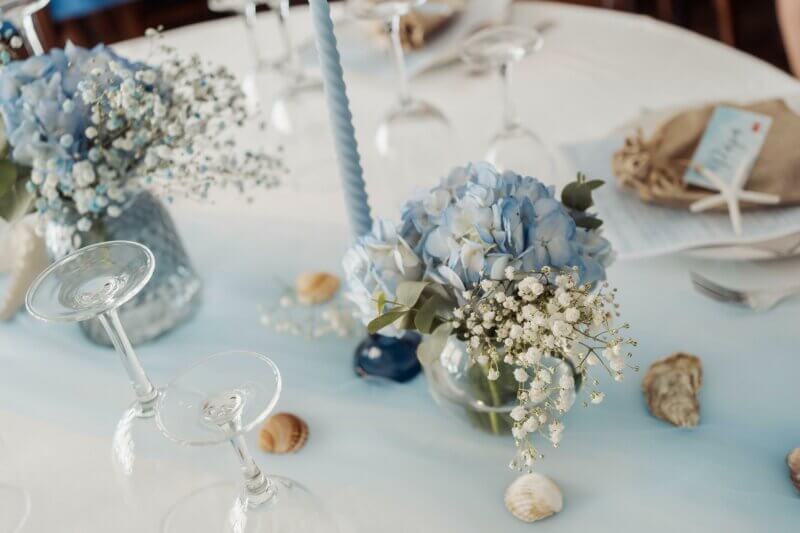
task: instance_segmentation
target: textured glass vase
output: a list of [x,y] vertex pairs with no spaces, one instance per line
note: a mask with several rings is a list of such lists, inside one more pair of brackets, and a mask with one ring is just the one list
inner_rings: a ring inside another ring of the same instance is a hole
[[[149,192],[143,191],[136,195],[117,218],[105,217],[95,223],[90,232],[80,233],[80,242],[76,243],[69,223],[48,222],[45,238],[50,259],[57,259],[75,250],[77,243],[80,247],[104,241],[123,240],[138,242],[148,247],[154,254],[156,262],[154,275],[146,287],[133,299],[118,311],[132,344],[140,344],[156,338],[191,318],[201,304],[202,284],[188,257],[173,221],[164,205]],[[80,327],[89,339],[98,344],[112,346],[99,320],[92,320],[80,323]]]
[[[452,336],[445,346],[440,357],[431,364],[424,367],[430,393],[438,404],[456,415],[469,421],[473,426],[494,434],[505,434],[510,433],[514,423],[510,415],[512,409],[518,405],[517,394],[519,385],[513,375],[513,367],[501,362],[499,366],[500,378],[492,382],[487,378],[488,368],[472,361],[467,351],[465,343]],[[560,358],[545,356],[542,360],[545,364],[558,369],[553,381],[558,382],[561,372],[572,373],[576,380],[576,389],[580,384],[580,379],[574,372],[572,365]],[[570,404],[574,402],[574,394]]]

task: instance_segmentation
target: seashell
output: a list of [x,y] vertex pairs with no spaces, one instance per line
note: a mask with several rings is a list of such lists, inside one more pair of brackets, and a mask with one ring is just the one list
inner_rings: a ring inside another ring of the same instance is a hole
[[532,522],[544,519],[562,510],[563,506],[562,494],[558,486],[548,477],[534,472],[523,475],[510,484],[505,493],[504,501],[507,508],[513,516],[525,522]]
[[26,217],[3,229],[7,232],[0,246],[0,256],[5,257],[1,269],[10,273],[5,295],[0,295],[0,320],[9,320],[24,304],[25,295],[30,285],[36,277],[40,273],[48,266],[49,262],[44,241],[35,231],[36,218]]
[[296,452],[304,446],[308,438],[309,431],[307,425],[301,418],[289,413],[279,413],[269,417],[262,427],[259,436],[259,447],[266,452],[280,454]]
[[642,382],[642,387],[647,405],[652,415],[680,427],[694,427],[699,423],[700,415],[700,407],[697,394],[702,384],[702,364],[698,357],[684,353],[676,353],[670,356],[654,362],[647,371]]
[[793,484],[798,491],[800,491],[800,448],[795,448],[788,454],[786,459],[790,472],[790,478]]
[[295,285],[298,301],[306,305],[319,304],[331,300],[338,290],[340,285],[340,281],[338,277],[332,274],[324,272],[307,272],[299,275],[296,279]]

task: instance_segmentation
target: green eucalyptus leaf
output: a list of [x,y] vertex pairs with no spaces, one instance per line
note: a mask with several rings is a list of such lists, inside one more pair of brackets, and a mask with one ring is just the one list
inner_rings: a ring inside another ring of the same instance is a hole
[[370,334],[376,334],[382,329],[392,324],[405,316],[408,312],[405,310],[392,310],[375,318],[368,324],[367,329]]
[[602,220],[596,217],[586,217],[576,221],[576,225],[585,229],[590,230],[598,229],[602,226],[603,222]]
[[414,327],[421,333],[427,334],[432,332],[432,327],[438,307],[437,303],[438,297],[434,295],[426,300],[416,313],[414,320]]
[[447,322],[439,325],[431,335],[427,335],[419,345],[417,349],[417,355],[422,365],[428,365],[434,362],[441,354],[453,329],[452,323]]
[[[4,160],[0,160],[0,190],[0,218],[10,221],[18,219],[28,213],[32,208],[34,197],[26,188],[29,174],[29,169],[14,165],[14,170],[10,171],[8,165],[4,164],[9,162]],[[3,179],[2,175],[8,176],[12,174],[16,177],[9,187]]]
[[408,309],[405,313],[396,324],[396,328],[403,330],[414,330],[414,321],[416,314],[416,309]]
[[377,308],[377,312],[379,315],[383,313],[386,302],[386,297],[385,293],[381,291],[381,292],[378,293],[377,298],[377,302],[376,306]]
[[406,307],[411,308],[415,306],[425,288],[431,283],[427,282],[403,282],[398,285],[397,292],[397,302]]
[[18,169],[16,164],[8,160],[0,160],[0,197],[1,197],[7,194],[15,187],[18,176]]

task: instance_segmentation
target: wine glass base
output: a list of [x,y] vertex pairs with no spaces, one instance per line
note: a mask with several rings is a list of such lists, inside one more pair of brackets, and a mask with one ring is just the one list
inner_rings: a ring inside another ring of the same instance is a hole
[[421,138],[414,135],[427,130],[439,128],[443,133],[449,133],[450,125],[445,115],[434,105],[419,99],[408,99],[391,108],[379,125],[376,135],[376,147],[381,155],[386,156],[402,152],[405,144],[415,141],[421,144],[423,139],[430,139],[429,135]]
[[205,487],[189,494],[173,506],[163,519],[161,533],[183,533],[191,531],[208,531],[230,533],[289,533],[293,532],[314,533],[334,533],[339,530],[334,520],[317,498],[304,487],[293,480],[276,476],[269,476],[274,493],[270,499],[259,505],[248,505],[239,487],[232,483],[221,483]]
[[[312,121],[304,120],[304,116],[308,118],[308,107],[314,104],[314,100],[322,103],[324,87],[321,79],[308,75],[295,75],[288,85],[281,90],[273,102],[270,117],[270,122],[277,132],[283,135],[289,135],[300,134],[307,130],[318,127],[318,116],[314,116]],[[308,127],[303,127],[306,121]]]
[[30,513],[30,498],[28,492],[22,488],[10,485],[0,484],[0,531],[7,533],[16,533],[21,531]]
[[536,134],[524,127],[519,125],[503,130],[492,139],[486,156],[486,160],[502,171],[508,170],[523,174],[530,175],[546,182],[553,178],[553,162],[551,153]]

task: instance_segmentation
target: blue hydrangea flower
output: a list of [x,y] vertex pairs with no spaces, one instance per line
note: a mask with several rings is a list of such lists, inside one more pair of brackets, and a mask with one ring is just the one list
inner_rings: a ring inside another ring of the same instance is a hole
[[[590,283],[605,279],[605,269],[614,257],[610,244],[598,231],[578,228],[566,208],[555,196],[554,188],[546,186],[534,178],[507,172],[501,173],[488,163],[477,163],[455,169],[425,196],[405,203],[402,212],[402,222],[398,229],[384,221],[377,221],[373,233],[361,239],[347,253],[344,264],[349,288],[349,296],[356,304],[365,323],[376,316],[375,297],[382,290],[391,301],[399,281],[432,280],[450,290],[455,300],[462,301],[462,292],[472,287],[483,278],[502,279],[507,267],[528,271],[539,270],[546,265],[558,270],[577,267],[580,282]],[[414,267],[401,269],[398,257],[402,257]]]

